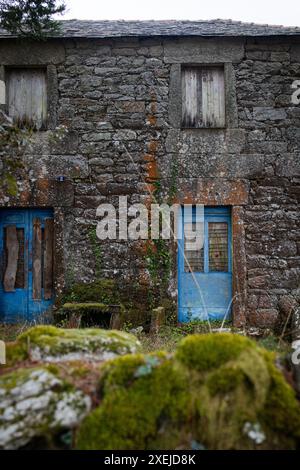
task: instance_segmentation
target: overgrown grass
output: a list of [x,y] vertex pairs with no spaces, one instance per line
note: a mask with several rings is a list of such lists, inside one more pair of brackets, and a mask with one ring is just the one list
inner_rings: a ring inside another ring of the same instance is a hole
[[[209,326],[207,322],[197,321],[175,326],[164,326],[156,333],[151,334],[142,332],[137,334],[138,337],[142,345],[142,352],[147,353],[159,350],[164,350],[172,353],[176,348],[179,342],[186,336],[191,334],[200,333],[204,334],[209,332]],[[290,344],[281,340],[276,336],[271,334],[265,337],[257,339],[259,345],[270,351],[276,352],[280,354],[287,354],[291,349]],[[6,342],[15,341],[18,335],[24,332],[33,325],[28,322],[27,323],[9,324],[0,324],[0,339]],[[214,331],[221,327],[221,322],[217,321],[215,322],[211,322],[211,327]],[[224,327],[229,329],[233,332],[235,332],[230,323],[225,323]],[[128,331],[128,327],[124,329]]]
[[30,324],[22,323],[10,324],[0,323],[0,340],[7,342],[15,341],[18,335],[22,333],[28,329],[31,325]]
[[[179,341],[184,337],[188,335],[198,333],[202,334],[209,333],[210,331],[208,323],[203,321],[193,321],[195,322],[186,323],[179,326],[163,326],[157,333],[149,334],[143,332],[138,335],[140,341],[141,341],[143,352],[148,353],[157,350],[164,350],[171,352],[175,350]],[[220,328],[223,323],[219,321],[211,322],[211,328],[214,330]],[[224,328],[230,328],[230,323],[225,323]]]

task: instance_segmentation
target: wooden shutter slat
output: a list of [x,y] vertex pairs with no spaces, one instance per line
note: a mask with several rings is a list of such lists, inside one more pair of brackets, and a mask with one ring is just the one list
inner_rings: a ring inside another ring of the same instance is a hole
[[30,124],[38,130],[46,127],[47,113],[47,96],[46,75],[44,70],[38,69],[14,69],[10,71],[8,81],[8,105],[9,115],[19,124]]
[[5,292],[15,292],[15,285],[17,270],[18,257],[19,249],[19,245],[17,235],[17,230],[15,225],[11,225],[6,227],[6,238],[7,260],[7,266],[5,271],[3,284]]
[[203,69],[202,82],[202,92],[203,114],[203,120],[202,127],[225,127],[225,107],[224,84],[224,73],[222,68],[216,67],[208,67]]
[[53,231],[54,233],[53,219],[45,219],[44,240],[44,244],[45,248],[44,255],[44,299],[47,300],[51,299],[52,295],[53,283]]
[[201,69],[193,67],[183,69],[182,82],[182,126],[187,128],[194,127],[198,127],[202,120],[202,103],[201,105],[202,95],[201,90],[202,86],[201,73]]
[[42,264],[42,236],[41,223],[39,218],[35,218],[33,221],[33,253],[32,260],[33,290],[32,296],[34,300],[41,300],[42,284],[42,274],[41,270]]

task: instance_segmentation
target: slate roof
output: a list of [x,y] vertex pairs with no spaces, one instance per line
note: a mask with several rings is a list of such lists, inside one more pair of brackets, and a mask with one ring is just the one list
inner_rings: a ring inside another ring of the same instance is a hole
[[[73,37],[82,38],[104,38],[127,37],[150,37],[161,36],[165,37],[188,36],[199,36],[210,37],[221,36],[225,37],[254,36],[283,36],[300,35],[300,27],[293,27],[266,25],[228,20],[190,21],[169,20],[161,21],[123,21],[125,20],[111,21],[105,20],[101,21],[79,20],[61,20],[62,26],[60,36],[71,38]],[[12,36],[4,30],[0,28],[0,38]]]

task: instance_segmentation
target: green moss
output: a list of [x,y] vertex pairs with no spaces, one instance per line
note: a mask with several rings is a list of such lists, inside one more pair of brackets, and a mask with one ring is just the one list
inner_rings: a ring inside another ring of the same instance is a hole
[[255,344],[247,338],[238,335],[234,335],[227,333],[219,333],[204,335],[197,334],[189,336],[182,341],[177,349],[176,356],[178,360],[188,367],[193,368],[199,371],[207,371],[226,363],[231,360],[236,359],[243,350],[249,348],[255,348]]
[[[186,376],[183,370],[175,367],[171,360],[167,360],[154,368],[150,374],[139,377],[127,384],[128,388],[110,381],[109,392],[105,396],[101,406],[94,410],[83,422],[77,437],[77,449],[113,449],[136,450],[153,448],[152,443],[156,439],[158,430],[163,421],[167,422],[169,427],[178,428],[186,422],[189,408],[189,396],[186,392]],[[141,357],[137,356],[133,360],[126,357],[125,361],[129,362],[130,375],[141,362]],[[124,384],[124,375],[120,381]]]
[[29,348],[37,347],[46,354],[55,355],[61,355],[73,352],[87,352],[91,353],[99,351],[121,353],[134,352],[140,344],[133,335],[122,331],[112,330],[105,330],[97,328],[73,329],[67,329],[57,328],[53,326],[45,326],[41,325],[30,329],[18,337],[18,342],[25,345]]
[[265,356],[271,380],[266,402],[260,414],[262,419],[268,426],[274,430],[279,431],[289,436],[296,436],[300,439],[300,410],[299,403],[296,397],[295,391],[291,388],[284,378],[282,374],[274,365],[271,355],[264,354]]
[[[102,399],[101,404],[84,421],[77,436],[77,449],[123,449],[127,450],[140,449],[191,449],[196,441],[208,449],[267,449],[294,448],[300,444],[300,407],[291,388],[274,364],[275,355],[260,347],[252,340],[237,335],[223,334],[193,335],[182,340],[174,356],[162,353],[128,355],[109,362],[102,367],[99,392]],[[264,438],[258,443],[248,434],[246,424],[261,430]]]
[[10,343],[6,343],[6,367],[10,367],[20,362],[25,361],[28,357],[28,353],[26,345],[18,343],[19,342],[14,342]]
[[142,367],[148,366],[149,372],[152,372],[153,368],[157,366],[166,359],[166,353],[162,352],[157,352],[149,355],[137,354],[125,355],[114,360],[108,361],[104,366],[102,370],[102,381],[104,393],[109,393],[117,387],[127,386],[138,377],[138,371],[143,371]]
[[95,312],[99,312],[103,313],[104,312],[108,312],[109,309],[108,306],[102,303],[91,302],[87,303],[66,303],[63,305],[63,309],[69,311],[73,313],[84,313]]
[[16,178],[11,174],[6,174],[4,178],[5,184],[7,189],[7,193],[11,196],[13,197],[17,196],[18,192],[18,188]]
[[18,336],[17,340],[21,343],[42,344],[40,343],[47,344],[52,344],[52,338],[65,337],[65,330],[57,328],[53,326],[49,325],[39,325],[29,329],[25,332]]
[[213,396],[217,394],[217,393],[226,394],[230,392],[236,388],[236,387],[240,386],[244,378],[243,371],[237,368],[231,367],[223,367],[211,375],[210,376],[207,381],[207,385],[209,389],[210,394]]

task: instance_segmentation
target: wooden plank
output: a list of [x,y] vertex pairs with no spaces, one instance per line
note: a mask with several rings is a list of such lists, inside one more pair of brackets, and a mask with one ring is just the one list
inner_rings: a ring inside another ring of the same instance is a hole
[[197,67],[190,67],[182,69],[182,127],[187,128],[201,127],[202,117],[202,95],[201,91],[202,83],[201,77],[202,73],[201,68]]
[[39,218],[35,218],[33,221],[33,264],[32,268],[33,282],[33,290],[32,297],[35,301],[41,299],[42,279],[42,273],[41,269],[42,265],[42,236],[41,223]]
[[212,128],[225,127],[225,97],[224,74],[223,68],[219,67],[204,67],[202,77],[202,104],[203,118],[202,127]]
[[6,238],[7,260],[7,265],[4,276],[4,281],[3,283],[5,292],[15,292],[15,285],[17,269],[18,257],[19,249],[19,245],[17,237],[17,231],[15,225],[11,225],[6,227]]
[[53,238],[54,228],[53,219],[45,219],[44,240],[44,299],[47,300],[51,299],[52,295],[53,283]]
[[46,127],[47,113],[47,91],[46,74],[45,70],[39,69],[13,69],[9,72],[8,79],[8,107],[9,115],[19,124],[26,124],[34,126],[38,130]]

